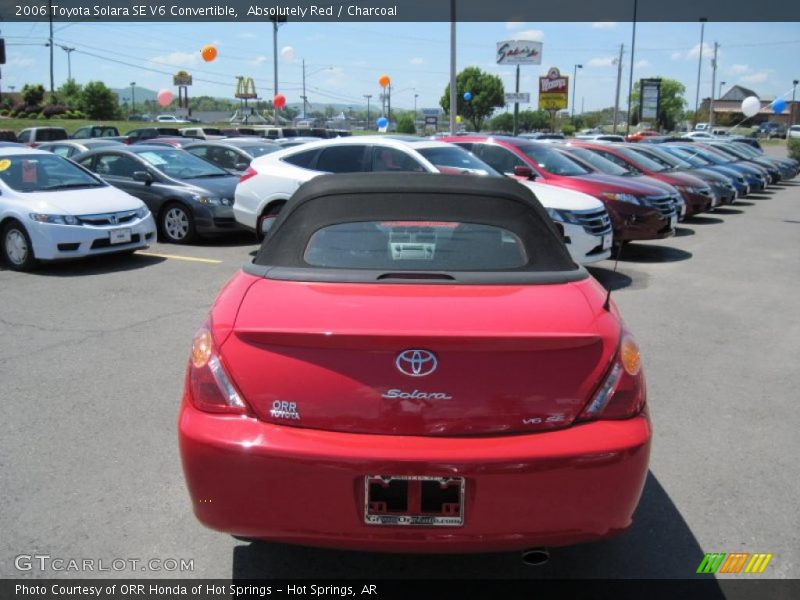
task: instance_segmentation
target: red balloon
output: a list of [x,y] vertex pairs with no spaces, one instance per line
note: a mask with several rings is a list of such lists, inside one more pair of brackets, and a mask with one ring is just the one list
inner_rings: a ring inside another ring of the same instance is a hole
[[279,109],[283,108],[286,104],[286,100],[285,96],[281,94],[278,94],[274,96],[273,103],[275,107]]

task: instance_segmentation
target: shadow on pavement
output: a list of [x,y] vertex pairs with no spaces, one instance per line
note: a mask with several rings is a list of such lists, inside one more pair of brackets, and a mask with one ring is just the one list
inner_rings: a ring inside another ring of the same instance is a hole
[[[122,253],[121,254],[97,255],[85,258],[77,258],[72,260],[42,263],[34,270],[24,274],[53,277],[70,277],[98,275],[140,269],[160,263],[167,260],[161,257]],[[0,263],[0,271],[9,269]]]
[[721,219],[708,216],[692,216],[686,218],[684,222],[689,224],[696,225],[701,225],[723,223],[725,222]]
[[675,228],[675,237],[683,237],[695,235],[695,231],[690,228],[679,226]]
[[614,291],[630,287],[634,281],[632,277],[624,273],[600,267],[591,266],[587,266],[587,269],[594,278],[608,291]]
[[731,215],[738,214],[742,214],[745,212],[737,209],[729,208],[714,208],[714,214]]
[[[310,548],[277,543],[257,542],[236,546],[233,551],[232,576],[233,580],[268,578],[428,578],[522,578],[531,579],[554,578],[694,578],[704,554],[693,534],[666,492],[650,472],[632,526],[626,533],[605,541],[569,547],[551,549],[551,560],[545,565],[530,567],[522,563],[518,552],[482,554],[421,555],[368,553]],[[703,598],[724,598],[715,579],[707,576],[708,585]]]
[[261,245],[254,234],[244,230],[204,237],[199,241],[193,244],[193,246],[218,247],[232,247],[252,245]]
[[620,261],[631,262],[645,263],[676,262],[686,260],[692,257],[692,253],[673,247],[635,242],[624,246],[620,257]]
[[747,196],[748,199],[757,200],[762,200],[771,199],[771,195],[763,195],[764,193],[762,192],[758,194],[751,194]]
[[755,206],[755,203],[741,200],[737,200],[735,204],[737,206]]

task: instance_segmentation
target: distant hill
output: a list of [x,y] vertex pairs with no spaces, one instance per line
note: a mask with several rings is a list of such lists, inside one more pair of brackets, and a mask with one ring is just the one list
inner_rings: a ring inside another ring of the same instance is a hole
[[[157,91],[142,87],[136,86],[134,88],[136,102],[155,101],[157,96]],[[115,93],[121,102],[126,98],[130,101],[131,97],[131,87],[125,88],[111,88],[111,91]]]

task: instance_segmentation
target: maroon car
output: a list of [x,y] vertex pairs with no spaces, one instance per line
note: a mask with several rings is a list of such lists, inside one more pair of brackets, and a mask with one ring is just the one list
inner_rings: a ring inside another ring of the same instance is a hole
[[669,184],[678,189],[686,203],[686,216],[708,211],[716,204],[718,200],[707,183],[695,176],[684,173],[670,171],[661,165],[626,146],[615,144],[604,144],[575,141],[574,146],[587,148],[599,154],[609,160],[629,169],[634,169],[641,174],[649,176]]
[[673,235],[677,217],[675,202],[667,191],[663,188],[637,183],[624,178],[600,173],[585,163],[574,160],[550,144],[512,137],[475,135],[444,137],[443,141],[451,142],[470,151],[501,173],[531,178],[543,183],[570,189],[588,194],[601,200],[608,210],[612,223],[615,243],[638,240],[662,239]]

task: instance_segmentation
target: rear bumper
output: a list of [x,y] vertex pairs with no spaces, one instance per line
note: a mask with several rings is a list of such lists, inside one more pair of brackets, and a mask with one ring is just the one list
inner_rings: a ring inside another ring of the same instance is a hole
[[[394,552],[469,552],[515,550],[536,546],[559,546],[603,538],[628,528],[640,497],[648,468],[651,428],[646,412],[629,420],[588,423],[562,430],[534,434],[473,438],[444,438],[351,434],[278,426],[250,418],[223,416],[199,412],[184,398],[179,420],[180,449],[186,480],[196,516],[206,526],[229,534],[316,546]],[[459,476],[466,478],[463,527],[376,526],[363,523],[365,474]]]
[[194,213],[196,229],[200,234],[218,233],[230,231],[235,231],[244,229],[235,220],[232,206],[202,206],[195,209]]

